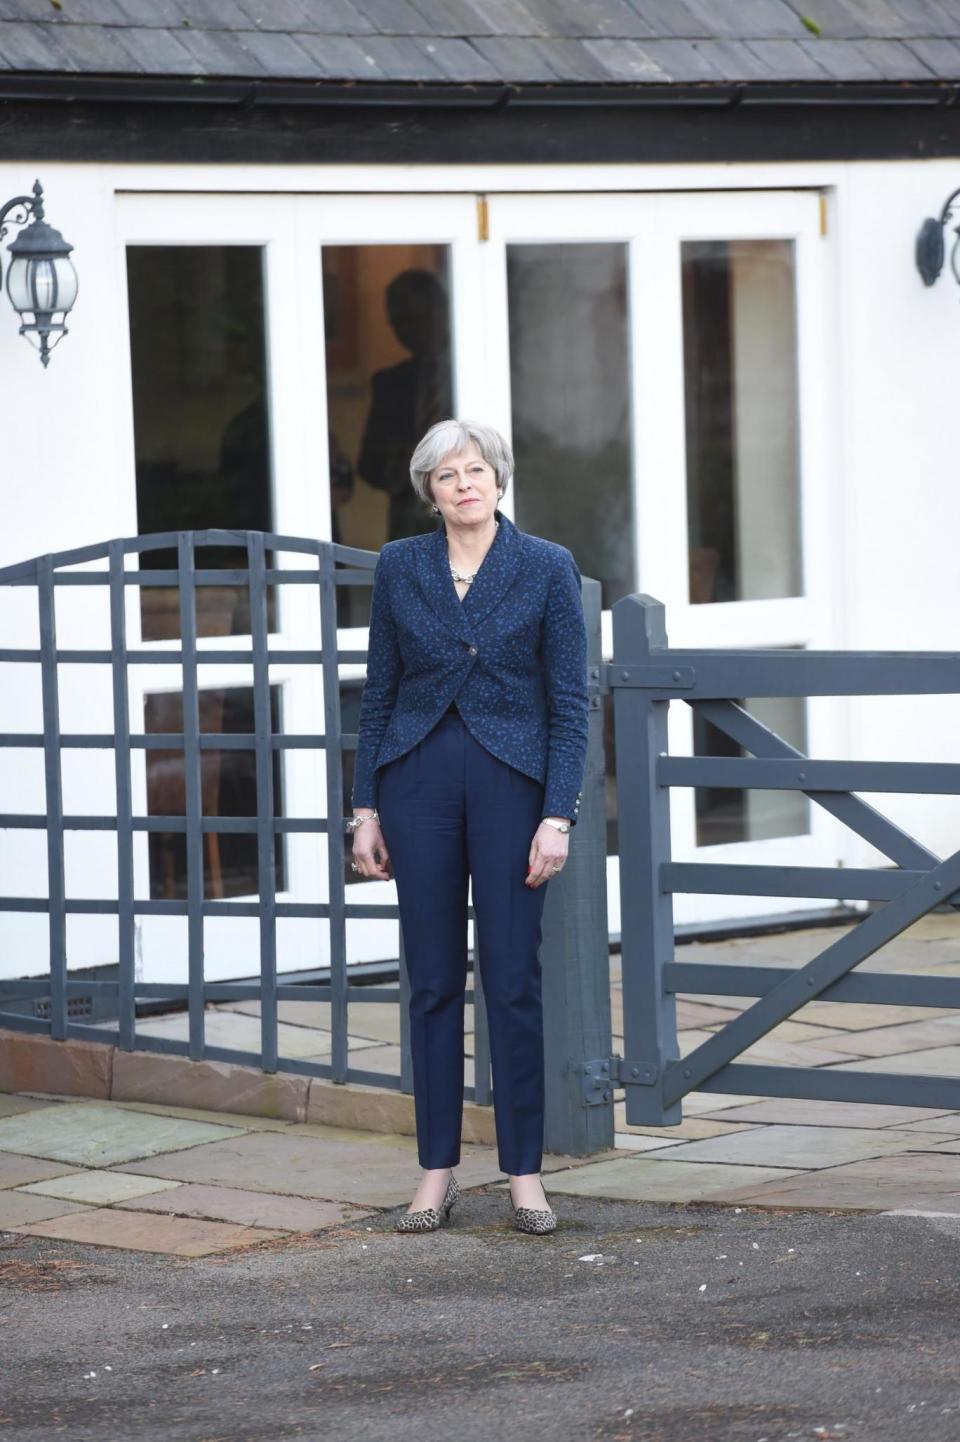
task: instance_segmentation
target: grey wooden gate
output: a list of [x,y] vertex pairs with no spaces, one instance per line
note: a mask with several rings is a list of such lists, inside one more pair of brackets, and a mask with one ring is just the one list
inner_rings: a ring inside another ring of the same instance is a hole
[[[365,985],[347,977],[346,919],[353,917],[397,918],[397,907],[346,898],[342,754],[356,746],[356,735],[342,731],[339,664],[366,661],[366,651],[337,649],[337,586],[370,585],[378,554],[325,541],[260,532],[215,529],[118,539],[32,559],[0,570],[0,586],[35,590],[40,647],[0,647],[7,683],[16,685],[17,666],[40,667],[43,731],[0,734],[0,748],[41,748],[44,757],[46,812],[0,815],[0,828],[46,831],[47,895],[38,897],[0,895],[0,911],[45,913],[49,929],[49,975],[1,984],[0,1026],[66,1039],[111,1040],[124,1049],[163,1051],[360,1083],[412,1092],[402,937],[398,985]],[[565,872],[548,886],[543,925],[544,997],[548,1108],[544,1141],[549,1149],[579,1155],[612,1144],[611,1092],[584,1093],[585,1058],[609,1056],[611,1041],[605,874],[604,768],[600,703],[600,585],[584,577],[583,594],[588,625],[591,704],[590,742],[580,815]],[[213,662],[250,665],[254,703],[254,733],[203,733],[200,728],[198,665]],[[112,679],[113,730],[110,734],[61,733],[58,666],[73,661],[108,667]],[[201,801],[201,754],[230,746],[255,752],[257,814],[247,817],[203,815]],[[272,728],[269,688],[270,661],[322,668],[324,732],[289,735]],[[259,928],[259,979],[245,982],[207,982],[204,976],[204,922],[212,916],[256,916]],[[129,707],[128,666],[178,663],[182,665],[183,732],[149,733],[134,728]],[[273,757],[294,747],[322,747],[331,816],[278,817],[273,789]],[[401,1068],[397,1077],[351,1065],[348,1053],[348,1007],[384,1001],[400,1002]],[[203,837],[213,831],[256,835],[258,886],[257,899],[217,900],[204,895]],[[108,748],[114,753],[117,816],[64,814],[61,754],[66,748]],[[328,902],[293,902],[276,896],[275,837],[296,831],[326,833]],[[185,900],[139,897],[134,892],[133,835],[150,830],[185,834],[187,891]],[[135,748],[183,749],[185,815],[134,815],[130,763]],[[187,981],[181,984],[135,980],[135,919],[146,914],[187,917]],[[116,831],[117,897],[71,898],[65,888],[64,837],[70,830]],[[278,979],[277,920],[291,916],[324,919],[329,925],[330,977],[326,986]],[[100,649],[70,649],[57,645],[54,598],[57,589],[79,586],[109,588],[110,645]],[[124,598],[126,587],[162,585],[178,589],[180,639],[177,648],[127,644]],[[117,916],[117,976],[96,980],[69,974],[65,918],[78,913]],[[316,593],[320,622],[320,650],[271,648],[268,630],[268,587],[305,585]],[[321,1000],[331,1005],[332,1051],[329,1062],[279,1056],[278,1002]],[[228,585],[247,588],[250,647],[219,646],[208,637],[198,644],[196,601],[199,588]],[[205,1038],[206,1003],[252,999],[260,1001],[260,1046],[256,1052],[210,1045]],[[159,998],[188,1004],[188,1041],[137,1033],[137,1001]],[[480,974],[474,957],[475,1046],[475,1084],[464,1096],[488,1106],[492,1099],[489,1048]],[[97,991],[116,1000],[117,1026],[111,1031],[84,1019],[85,1003]],[[198,550],[226,546],[244,553],[247,565],[232,569],[198,567]],[[176,552],[177,568],[151,569],[143,563],[156,551]],[[269,566],[273,551],[303,556],[302,568]]]
[[[810,1000],[960,1008],[960,979],[855,972],[856,965],[940,903],[960,906],[960,850],[942,860],[852,792],[960,793],[960,764],[809,759],[749,714],[734,698],[830,695],[916,695],[960,692],[960,657],[957,653],[683,649],[668,646],[663,605],[647,595],[623,597],[613,608],[614,659],[602,671],[614,694],[621,879],[624,1054],[611,1057],[607,1075],[625,1089],[628,1124],[673,1125],[681,1120],[681,1098],[691,1090],[960,1109],[960,1078],[747,1064],[733,1059]],[[671,856],[669,796],[674,785],[798,789],[870,842],[894,863],[893,869],[678,863]],[[686,963],[674,960],[673,892],[836,898],[839,889],[844,897],[884,903],[801,968],[779,968]],[[755,1002],[685,1057],[678,1055],[675,997],[680,992],[756,997]],[[667,713],[670,701],[682,699],[752,755],[728,758],[672,757],[668,754]]]

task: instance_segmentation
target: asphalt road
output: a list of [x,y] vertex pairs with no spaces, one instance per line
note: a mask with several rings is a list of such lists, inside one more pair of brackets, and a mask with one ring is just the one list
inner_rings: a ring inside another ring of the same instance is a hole
[[402,1236],[390,1230],[394,1214],[217,1258],[186,1261],[0,1233],[0,1438],[41,1442],[60,1436],[109,1442],[282,1442],[287,1439],[492,1442],[514,1437],[606,1442],[785,1442],[790,1439],[854,1442],[956,1442],[960,1435],[960,1219],[625,1203],[561,1197],[561,1226],[547,1238],[512,1232],[506,1194],[490,1190],[465,1196],[442,1233]]

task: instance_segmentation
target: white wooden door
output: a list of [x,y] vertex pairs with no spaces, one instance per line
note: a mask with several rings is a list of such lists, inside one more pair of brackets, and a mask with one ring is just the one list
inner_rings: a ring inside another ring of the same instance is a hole
[[[827,431],[826,256],[819,195],[811,191],[744,193],[491,195],[488,240],[483,249],[490,354],[489,418],[514,437],[518,471],[505,507],[524,526],[571,546],[585,572],[603,580],[603,655],[612,654],[611,606],[620,595],[639,590],[664,601],[672,645],[829,647],[834,617],[829,558],[836,533]],[[672,793],[673,848],[676,859],[829,865],[841,855],[840,827],[793,793],[733,793],[706,796],[678,789]],[[745,700],[753,714],[816,755],[841,755],[843,703],[819,698],[808,702]],[[817,903],[793,898],[675,896],[677,923],[809,908]],[[610,925],[620,929],[613,770],[608,774]],[[671,751],[689,755],[695,742],[691,708],[671,704]],[[708,733],[695,738],[700,751],[718,745]]]
[[[382,497],[357,474],[345,499],[340,460],[356,453],[358,435],[333,435],[367,409],[372,371],[405,380],[404,359],[426,306],[443,312],[444,349],[441,359],[456,410],[482,410],[485,367],[475,200],[469,196],[227,195],[163,194],[123,195],[116,210],[121,289],[131,337],[130,475],[137,478],[139,529],[187,529],[199,524],[245,527],[229,489],[218,495],[226,452],[238,458],[245,485],[257,491],[256,523],[281,535],[320,537],[376,550],[384,539]],[[215,717],[231,710],[240,731],[249,691],[249,666],[201,663],[204,649],[248,649],[241,604],[225,589],[226,604],[199,639],[201,700]],[[205,925],[205,969],[208,980],[256,974],[259,948],[256,917],[215,917]],[[278,851],[279,901],[327,900],[326,841],[321,835],[290,833]],[[286,733],[323,731],[322,691],[316,668],[273,663],[269,673],[280,725]],[[173,662],[134,669],[131,679],[131,729],[174,729],[181,668]],[[281,753],[276,790],[287,817],[327,815],[322,753],[296,749]],[[186,918],[148,914],[140,924],[141,975],[150,980],[185,980]],[[271,625],[271,649],[319,647],[318,597],[311,587],[279,587]],[[136,887],[138,896],[182,896],[184,879],[176,841],[136,834]],[[278,969],[283,972],[323,967],[329,958],[326,921],[282,917],[278,925]],[[142,815],[159,795],[162,810],[176,811],[178,758],[150,751],[135,754],[134,807]],[[255,900],[254,858],[236,847],[232,864],[205,852],[206,895],[231,900]],[[397,955],[397,922],[349,921],[348,955],[353,962]],[[177,649],[178,633],[170,617],[147,615],[134,594],[129,595],[129,642]],[[393,883],[349,884],[348,900],[393,901]],[[367,629],[348,618],[339,635],[344,650],[365,645]],[[361,668],[345,666],[341,672],[345,700],[358,697]],[[234,801],[250,789],[233,752]],[[193,504],[199,487],[213,488],[207,512]],[[303,567],[303,559],[277,552],[277,564]],[[330,815],[341,815],[350,786],[345,797],[330,798]]]

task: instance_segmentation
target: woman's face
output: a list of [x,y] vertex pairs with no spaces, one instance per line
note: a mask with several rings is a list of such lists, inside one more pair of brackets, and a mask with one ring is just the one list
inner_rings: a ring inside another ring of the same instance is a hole
[[492,519],[498,503],[496,472],[483,458],[475,442],[471,441],[463,451],[449,454],[430,474],[432,496],[446,525],[457,527],[483,526]]

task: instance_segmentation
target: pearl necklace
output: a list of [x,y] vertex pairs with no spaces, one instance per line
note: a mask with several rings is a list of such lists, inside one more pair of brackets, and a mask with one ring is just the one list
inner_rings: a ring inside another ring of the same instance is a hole
[[[471,583],[476,577],[479,571],[469,574],[462,574],[450,563],[448,563],[451,576],[455,582]],[[499,520],[495,523],[499,528]]]

